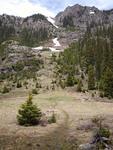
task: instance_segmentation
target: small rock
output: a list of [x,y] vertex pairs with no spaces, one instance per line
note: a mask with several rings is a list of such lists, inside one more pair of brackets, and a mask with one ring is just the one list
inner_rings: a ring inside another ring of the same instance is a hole
[[81,144],[79,147],[80,150],[96,150],[96,146],[93,144],[85,143],[87,144]]

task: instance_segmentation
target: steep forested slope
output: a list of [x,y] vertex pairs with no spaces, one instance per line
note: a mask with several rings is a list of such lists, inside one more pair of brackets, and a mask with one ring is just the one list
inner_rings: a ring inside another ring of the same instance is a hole
[[83,80],[84,83],[84,77],[86,80],[85,84],[87,84],[88,88],[91,89],[98,89],[104,91],[105,96],[113,96],[112,90],[113,88],[113,39],[112,35],[113,31],[113,26],[110,26],[106,28],[104,26],[100,26],[102,27],[95,28],[91,31],[89,27],[87,31],[83,38],[82,38],[77,42],[73,44],[71,44],[69,48],[64,51],[64,53],[60,54],[58,59],[57,62],[57,77],[60,77],[60,80],[62,76],[62,82],[60,81],[61,84],[63,82],[66,86],[67,80],[69,84],[70,85],[74,85],[77,77],[77,80]]
[[17,17],[13,16],[5,15],[5,14],[0,16],[0,43],[1,43],[7,40],[18,40],[20,43],[21,44],[25,45],[30,46],[38,45],[39,43],[40,42],[46,40],[51,37],[51,36],[53,32],[54,26],[48,21],[46,17],[40,14],[35,14],[31,16],[24,18]]

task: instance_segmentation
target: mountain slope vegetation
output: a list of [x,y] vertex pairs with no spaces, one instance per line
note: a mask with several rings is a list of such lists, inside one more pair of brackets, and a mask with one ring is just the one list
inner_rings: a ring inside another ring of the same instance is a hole
[[[58,59],[57,62],[58,66],[57,67],[57,74],[60,78],[60,80],[62,75],[62,80],[67,80],[69,76],[71,76],[71,80],[75,80],[76,75],[79,74],[78,77],[78,79],[81,75],[81,79],[85,77],[88,78],[88,72],[90,76],[89,70],[90,72],[89,67],[92,66],[92,68],[94,71],[93,75],[94,73],[95,84],[94,88],[99,89],[105,92],[105,94],[107,89],[110,85],[111,89],[110,91],[109,89],[109,95],[107,91],[107,96],[112,96],[112,88],[113,82],[112,78],[113,68],[113,37],[112,39],[113,26],[108,26],[110,27],[106,28],[103,26],[101,26],[101,27],[93,29],[93,31],[91,31],[88,27],[88,29],[83,38],[82,38],[77,42],[70,45],[64,52],[60,54]],[[108,78],[109,76],[109,80]]]

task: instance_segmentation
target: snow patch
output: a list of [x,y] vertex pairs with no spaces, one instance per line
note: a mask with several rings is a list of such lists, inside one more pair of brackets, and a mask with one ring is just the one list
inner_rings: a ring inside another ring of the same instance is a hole
[[34,50],[43,50],[43,46],[38,46],[40,47],[31,48]]
[[56,48],[50,47],[48,48],[53,52],[61,52],[61,50],[57,50]]
[[60,46],[61,46],[60,41],[59,43],[58,38],[54,38],[53,41],[55,47]]
[[55,25],[55,20],[53,18],[49,17],[47,17],[47,20],[51,23],[52,23],[54,27],[58,28],[59,27]]
[[[58,42],[58,38],[53,38],[55,39],[52,39],[54,46],[52,47],[45,47],[47,48],[52,52],[61,52],[62,50],[56,48],[58,47],[62,46],[61,45],[59,41]],[[32,48],[32,50],[36,50],[40,51],[44,49],[44,47],[42,46],[38,46],[40,47],[36,47]]]
[[61,45],[59,41],[58,42],[58,38],[54,38],[53,40],[54,46],[54,47],[50,47],[48,48],[53,52],[61,52],[61,50],[56,48],[53,48],[56,47],[60,47]]
[[92,14],[96,14],[95,13],[94,11],[90,11],[91,16]]

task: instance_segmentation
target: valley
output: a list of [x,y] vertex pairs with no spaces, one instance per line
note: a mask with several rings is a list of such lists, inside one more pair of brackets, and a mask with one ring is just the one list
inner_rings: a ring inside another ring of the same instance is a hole
[[[22,150],[26,149],[31,150],[31,149],[36,150],[51,150],[56,149],[73,150],[79,150],[79,146],[82,144],[91,142],[92,137],[95,126],[92,122],[93,118],[102,117],[104,120],[104,124],[106,124],[112,132],[112,124],[111,124],[113,120],[112,116],[113,112],[113,105],[112,100],[108,100],[107,98],[100,98],[98,94],[92,97],[92,92],[79,93],[74,89],[67,88],[63,90],[59,87],[55,86],[53,87],[52,81],[56,80],[55,79],[54,74],[54,63],[51,63],[52,52],[40,51],[40,53],[44,61],[44,67],[39,71],[37,75],[40,82],[42,88],[38,90],[38,94],[33,96],[33,101],[42,111],[44,113],[48,116],[54,111],[57,117],[57,124],[48,124],[45,126],[37,125],[39,126],[23,127],[18,125],[16,117],[18,112],[18,110],[21,104],[24,103],[28,96],[29,90],[30,92],[34,88],[34,84],[33,80],[29,80],[29,85],[27,89],[23,86],[22,88],[17,88],[5,94],[0,94],[0,149],[7,150]],[[58,55],[58,53],[55,54]]]
[[5,14],[0,15],[0,150],[113,150],[113,68],[113,9],[109,10],[100,10],[93,6],[93,7],[76,4],[68,7],[61,12],[59,12],[53,19],[52,17],[40,14],[35,14],[24,18]]

